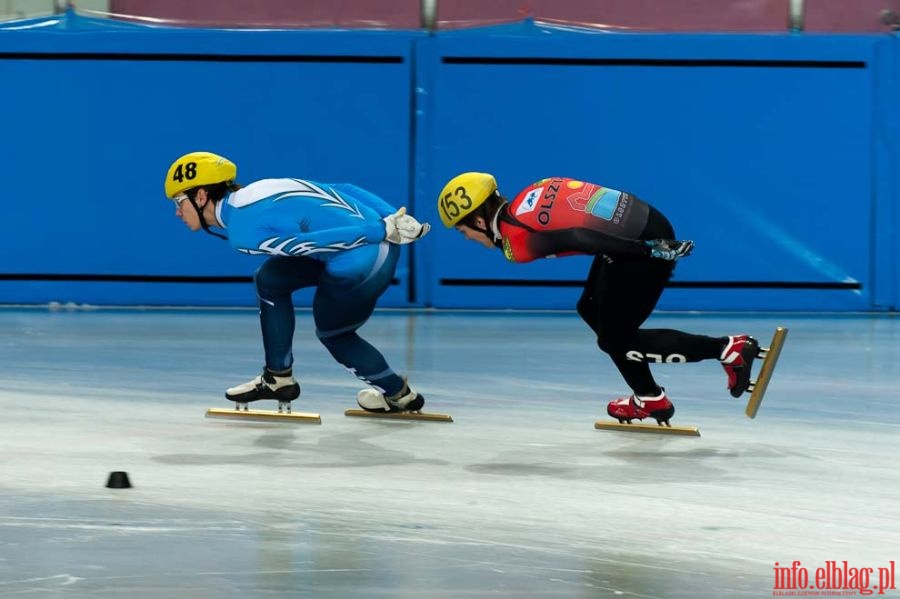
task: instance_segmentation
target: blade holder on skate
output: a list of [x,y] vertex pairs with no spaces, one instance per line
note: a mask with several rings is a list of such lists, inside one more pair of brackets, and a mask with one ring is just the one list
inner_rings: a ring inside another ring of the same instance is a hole
[[656,425],[650,424],[634,424],[608,421],[608,420],[595,421],[594,429],[599,430],[605,430],[621,432],[638,433],[645,433],[669,435],[694,436],[699,437],[700,432],[698,427],[683,426],[673,426],[668,423],[664,424],[660,422]]
[[211,408],[206,411],[206,418],[215,418],[235,420],[272,421],[299,422],[317,424],[321,424],[321,416],[317,413],[292,412],[291,401],[285,401],[279,400],[277,411],[269,410],[250,409],[247,402],[235,402],[235,409]]
[[[290,414],[291,412],[291,401],[278,400],[278,406],[277,411],[280,415],[281,413]],[[249,402],[243,401],[235,401],[235,410],[245,412],[249,411]]]
[[452,417],[448,414],[428,413],[417,411],[387,412],[375,412],[359,409],[346,409],[345,416],[357,417],[378,418],[392,420],[412,420],[442,422],[453,422]]

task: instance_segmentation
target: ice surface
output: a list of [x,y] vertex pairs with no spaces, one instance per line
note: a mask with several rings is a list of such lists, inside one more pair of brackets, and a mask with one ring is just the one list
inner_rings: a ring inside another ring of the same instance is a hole
[[[667,598],[772,596],[775,564],[798,560],[812,572],[830,559],[877,569],[900,557],[900,471],[898,467],[900,320],[891,316],[726,315],[654,315],[647,325],[717,335],[750,332],[767,345],[776,324],[791,328],[786,346],[756,420],[743,416],[746,399],[731,399],[718,363],[656,365],[654,372],[678,408],[672,424],[700,426],[702,437],[663,437],[594,431],[593,420],[605,417],[605,404],[627,390],[576,314],[378,312],[361,331],[428,398],[427,410],[453,414],[454,424],[345,418],[361,384],[333,360],[315,338],[310,313],[298,311],[295,370],[304,390],[294,410],[321,412],[323,425],[228,422],[203,419],[206,407],[227,407],[223,389],[257,375],[263,362],[255,311],[78,310],[8,309],[0,311],[0,597],[244,598],[249,597],[438,597]],[[103,487],[110,471],[127,470],[135,488],[116,491]]]

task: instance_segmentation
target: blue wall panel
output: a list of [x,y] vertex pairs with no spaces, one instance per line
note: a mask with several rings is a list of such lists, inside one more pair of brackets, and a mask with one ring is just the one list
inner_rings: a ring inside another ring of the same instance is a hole
[[[437,38],[424,58],[429,64],[427,107],[433,115],[431,126],[420,135],[419,154],[431,155],[420,178],[420,201],[427,201],[435,222],[434,202],[443,182],[464,169],[494,172],[504,194],[511,196],[534,180],[555,175],[581,178],[632,192],[660,208],[673,221],[680,236],[696,240],[696,252],[678,267],[674,284],[735,284],[839,287],[814,290],[737,288],[710,293],[708,289],[675,289],[666,294],[660,307],[675,309],[868,309],[871,304],[871,247],[873,187],[873,58],[876,47],[889,41],[885,36],[855,37],[615,35],[546,30],[525,25],[474,38],[471,32]],[[443,229],[429,239],[432,263],[426,294],[436,306],[504,307],[571,307],[575,290],[557,287],[458,286],[459,279],[581,280],[587,272],[586,260],[568,258],[515,266]]]
[[[239,182],[268,177],[303,177],[326,182],[352,181],[401,206],[410,196],[411,35],[350,32],[305,35],[301,32],[246,32],[163,31],[138,34],[126,33],[44,34],[42,45],[31,35],[0,34],[0,78],[5,84],[0,100],[0,167],[9,200],[0,209],[0,235],[4,241],[0,270],[7,278],[30,275],[59,278],[70,275],[153,277],[250,277],[262,259],[237,254],[224,242],[201,233],[190,233],[174,215],[174,207],[163,195],[163,178],[170,162],[187,151],[208,150],[228,156],[239,165]],[[31,282],[0,280],[0,303],[84,302],[106,304],[178,304],[247,305],[256,302],[250,284],[99,283],[79,281]],[[406,305],[408,268],[404,258],[395,284],[381,305]]]
[[[177,155],[196,149],[216,150],[238,162],[241,182],[277,175],[359,183],[436,225],[429,237],[405,250],[396,281],[380,306],[572,308],[590,261],[584,256],[517,265],[440,227],[434,204],[443,182],[464,169],[493,171],[507,196],[538,178],[557,175],[586,179],[633,192],[669,214],[680,236],[696,241],[695,253],[681,264],[660,308],[710,310],[879,310],[900,308],[898,170],[900,42],[896,36],[608,34],[527,23],[425,36],[418,32],[304,31],[211,31],[138,27],[74,18],[61,27],[0,31],[0,167],[7,199],[0,211],[0,303],[251,305],[255,300],[248,279],[262,258],[238,255],[220,240],[187,231],[161,193],[164,170]],[[300,292],[297,305],[308,304],[309,292]]]
[[878,56],[880,75],[877,80],[876,115],[882,125],[877,129],[874,157],[876,172],[876,191],[873,212],[874,225],[871,243],[873,254],[873,270],[876,279],[873,296],[873,308],[900,310],[900,267],[897,256],[900,251],[900,177],[900,108],[900,37],[893,35],[890,46],[879,48]]

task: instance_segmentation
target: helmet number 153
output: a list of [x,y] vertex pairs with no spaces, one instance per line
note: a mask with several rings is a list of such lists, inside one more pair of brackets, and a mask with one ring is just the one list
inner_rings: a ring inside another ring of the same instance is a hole
[[[468,210],[472,205],[472,201],[471,197],[467,195],[464,187],[461,186],[456,188],[453,192],[449,192],[442,197],[441,204],[442,209],[447,216],[451,218],[455,218],[460,215],[460,210]],[[460,201],[452,199],[455,195]]]

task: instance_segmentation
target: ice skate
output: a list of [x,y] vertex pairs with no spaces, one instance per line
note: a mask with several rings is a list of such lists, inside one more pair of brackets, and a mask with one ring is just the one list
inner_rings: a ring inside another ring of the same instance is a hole
[[648,417],[654,418],[660,426],[669,426],[669,420],[674,414],[675,408],[663,390],[659,396],[651,398],[646,397],[641,398],[635,394],[609,402],[607,412],[612,417],[618,419],[620,423],[630,424],[633,419],[643,420]]
[[379,417],[395,419],[422,420],[452,422],[452,418],[447,414],[424,413],[420,410],[424,407],[425,399],[423,395],[413,391],[406,382],[402,391],[393,396],[386,396],[381,392],[375,389],[362,389],[357,396],[357,402],[362,410],[350,409],[345,411],[345,416]]
[[751,376],[753,361],[760,356],[760,348],[756,339],[745,334],[730,336],[730,338],[719,359],[728,377],[727,387],[733,397],[738,398],[745,392],[751,389],[752,385]]
[[[632,432],[645,432],[699,436],[699,430],[695,427],[673,427],[669,422],[675,411],[673,405],[663,390],[659,396],[651,398],[632,395],[609,402],[607,409],[608,415],[619,422],[599,421],[595,422],[596,429]],[[642,424],[632,424],[632,420],[642,420],[649,417],[656,420],[658,425]]]
[[[207,417],[215,417],[249,419],[256,420],[288,420],[321,423],[320,414],[310,413],[292,413],[291,402],[299,397],[301,392],[300,386],[292,375],[280,376],[272,373],[268,369],[264,369],[262,374],[248,382],[228,389],[225,394],[227,399],[235,402],[234,410],[212,408],[207,411]],[[278,401],[277,411],[259,410],[250,410],[248,404],[256,401],[273,399]]]

